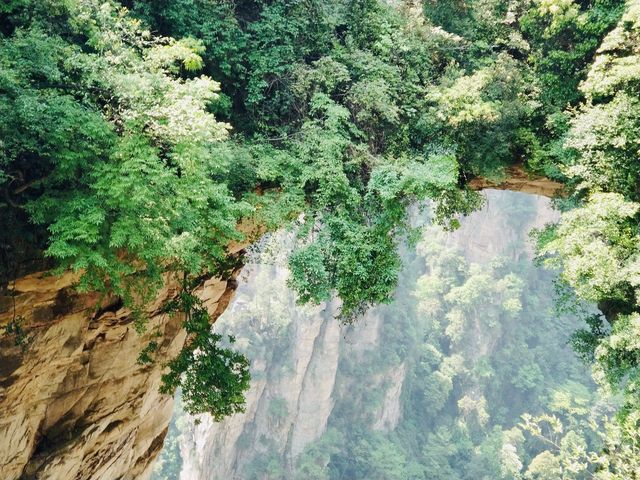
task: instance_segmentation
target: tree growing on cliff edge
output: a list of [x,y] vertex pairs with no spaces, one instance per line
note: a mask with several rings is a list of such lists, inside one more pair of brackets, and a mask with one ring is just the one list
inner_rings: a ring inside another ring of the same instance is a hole
[[240,215],[247,212],[247,206],[234,200],[224,183],[213,177],[226,169],[224,162],[210,153],[213,144],[228,135],[229,125],[217,121],[206,109],[217,98],[218,84],[208,77],[192,73],[202,66],[200,42],[154,37],[117,5],[109,2],[19,2],[5,14],[5,27],[11,33],[3,36],[0,55],[2,108],[0,130],[3,140],[0,161],[6,210],[11,208],[26,212],[31,222],[46,227],[48,236],[45,255],[57,259],[61,268],[82,271],[81,289],[110,289],[133,304],[135,292],[144,303],[160,282],[163,271],[202,271],[225,259],[225,244],[239,237],[235,228]]
[[[10,237],[33,231],[46,232],[45,255],[56,260],[58,271],[69,269],[82,273],[78,289],[115,292],[133,310],[139,328],[143,328],[146,305],[166,278],[165,273],[191,275],[220,272],[222,263],[227,263],[226,244],[241,237],[236,228],[239,218],[251,211],[248,204],[233,197],[223,177],[229,167],[225,158],[215,155],[212,147],[228,135],[229,125],[215,119],[208,106],[217,100],[219,87],[211,78],[196,73],[202,66],[202,43],[192,39],[177,40],[153,35],[116,2],[51,0],[3,3],[0,42],[0,183],[4,196],[1,210],[5,248],[12,245]],[[171,366],[191,354],[191,369],[208,371],[206,381],[194,385],[186,368],[171,368],[185,374],[185,392],[203,400],[187,403],[187,409],[217,412],[237,408],[249,383],[244,368],[231,368],[230,375],[241,384],[228,392],[234,399],[222,396],[214,401],[205,401],[209,388],[229,375],[215,365],[227,358],[242,366],[248,361],[227,349],[207,348],[212,345],[207,321]],[[197,305],[181,306],[188,319],[203,313]],[[183,379],[168,379],[165,388],[172,391]],[[211,355],[193,355],[196,348]]]
[[[239,239],[238,220],[249,215],[272,228],[302,218],[296,252],[290,257],[291,281],[303,300],[317,302],[337,293],[343,300],[342,319],[352,320],[371,305],[391,299],[399,270],[398,246],[410,232],[406,206],[429,197],[436,201],[436,218],[449,226],[478,204],[478,197],[463,188],[467,178],[479,174],[501,176],[505,165],[526,159],[532,168],[568,182],[583,213],[592,212],[603,198],[638,203],[637,1],[624,6],[620,0],[515,2],[490,0],[425,4],[425,21],[409,20],[402,11],[377,0],[338,1],[208,2],[140,0],[12,0],[0,6],[0,172],[3,268],[13,270],[24,244],[40,246],[60,267],[83,272],[79,288],[114,291],[143,319],[144,307],[170,272],[195,279],[226,272],[228,242]],[[554,247],[574,289],[625,316],[615,340],[629,337],[637,309],[636,214],[575,240],[574,235],[585,231],[558,228]],[[622,342],[602,349],[617,355],[604,357],[632,373],[637,366],[635,346]],[[605,259],[622,257],[627,277],[615,283],[615,296],[599,292],[612,272]],[[607,239],[591,263],[573,251],[591,237]],[[592,63],[599,44],[626,7],[624,18],[606,38]]]
[[[376,50],[373,38],[390,39],[390,25],[402,28],[402,19],[391,8],[369,2],[347,10],[344,18],[354,20],[352,37],[361,47],[346,53],[342,63],[362,77],[349,95],[347,108],[326,61],[313,64],[317,85],[295,93],[302,96],[306,114],[293,122],[295,131],[277,129],[285,138],[276,148],[268,146],[272,139],[222,143],[229,135],[230,125],[217,120],[212,111],[221,108],[218,83],[200,72],[204,66],[204,43],[189,36],[179,40],[152,33],[116,1],[13,1],[3,4],[0,58],[1,133],[0,178],[3,223],[12,226],[4,232],[3,251],[8,264],[21,262],[14,239],[27,235],[40,240],[45,256],[55,260],[58,273],[66,269],[81,273],[78,289],[115,293],[134,312],[138,329],[144,328],[145,308],[169,275],[183,276],[190,282],[205,275],[225,275],[228,265],[227,244],[242,237],[236,228],[239,220],[257,210],[263,220],[278,224],[306,210],[298,252],[291,258],[293,284],[306,300],[319,301],[336,292],[343,298],[343,318],[352,319],[372,304],[390,299],[400,264],[395,248],[408,228],[406,208],[413,200],[429,196],[439,199],[443,218],[471,208],[476,197],[458,190],[458,163],[452,155],[419,153],[393,155],[386,137],[401,126],[396,96],[380,77],[368,78],[361,63],[373,57],[384,71],[384,59],[390,59],[390,49]],[[194,339],[174,362],[165,386],[168,393],[185,381],[188,409],[228,413],[226,399],[208,400],[206,389],[225,375],[203,362],[226,356],[210,336],[194,332]],[[258,43],[267,41],[270,27],[283,21],[284,7],[266,7],[252,30]],[[265,111],[272,104],[260,83],[248,87],[247,103],[263,115],[263,123],[281,123],[274,113]],[[282,60],[278,49],[273,56],[250,57],[259,72]],[[376,106],[368,104],[366,85],[375,85],[384,95]],[[242,368],[231,373],[241,391],[247,388]],[[359,11],[380,25],[372,29],[353,16]],[[301,11],[283,24],[301,27],[304,22]],[[195,304],[182,311],[188,319],[202,312]],[[155,345],[152,341],[140,359],[151,360]],[[272,191],[261,196],[252,193],[260,183]],[[400,64],[382,76],[401,74]],[[253,132],[264,135],[274,131],[270,126]],[[233,388],[231,404],[242,402]],[[309,38],[305,51],[319,39]],[[239,364],[246,360],[233,357],[232,363]],[[370,143],[364,133],[379,140]],[[213,374],[203,384],[203,374]]]

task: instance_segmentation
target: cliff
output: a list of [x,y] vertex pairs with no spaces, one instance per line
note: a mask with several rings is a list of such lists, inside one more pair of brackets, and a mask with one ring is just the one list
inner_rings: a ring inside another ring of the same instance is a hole
[[[19,278],[0,299],[0,328],[12,328],[14,332],[0,336],[0,478],[10,480],[21,478],[54,479],[122,479],[145,478],[162,445],[172,411],[173,399],[158,393],[162,364],[178,352],[186,339],[178,318],[160,313],[160,305],[175,293],[175,287],[169,281],[148,311],[150,319],[146,334],[140,335],[133,329],[131,313],[112,301],[97,312],[98,295],[74,293],[72,275],[53,277],[41,272]],[[293,457],[324,432],[332,406],[331,392],[339,359],[337,347],[341,333],[329,308],[325,318],[319,318],[297,327],[294,375],[267,387],[265,380],[254,374],[247,416],[256,415],[258,410],[280,407],[287,413],[279,424],[257,426],[257,431],[273,431],[271,440]],[[230,472],[237,467],[233,458],[246,420],[234,417],[221,426],[215,441],[210,441],[205,450],[216,454],[221,471]],[[215,319],[223,312],[235,288],[235,280],[209,279],[199,292]],[[380,428],[391,428],[397,416],[398,369],[378,381],[392,384],[376,424]],[[141,366],[135,361],[156,328],[161,333],[157,361],[153,366]],[[378,321],[368,318],[359,334],[375,345]],[[519,190],[528,191],[527,180],[521,178]],[[255,438],[248,448],[261,449]],[[490,225],[482,222],[477,227],[485,231]],[[286,392],[297,392],[292,399]],[[486,240],[486,248],[491,249],[491,242]]]
[[[354,355],[362,359],[367,350],[377,345],[380,322],[372,315],[346,333],[336,319],[338,303],[309,307],[296,306],[295,295],[286,288],[287,273],[283,267],[259,264],[248,267],[250,272],[241,284],[232,305],[220,319],[221,332],[234,333],[252,361],[252,386],[247,398],[247,411],[214,424],[208,417],[199,418],[186,417],[181,452],[184,461],[180,480],[211,479],[244,479],[247,472],[260,469],[262,460],[282,459],[291,466],[308,445],[319,439],[326,431],[336,397],[347,393],[348,384],[341,379],[338,370],[346,355]],[[393,429],[399,417],[399,395],[405,372],[403,368],[380,372],[371,380],[373,386],[388,392],[379,411],[371,421],[374,427],[381,430]],[[366,339],[352,347],[347,336]]]
[[[41,271],[18,279],[7,294],[0,299],[0,327],[12,326],[20,328],[17,334],[4,334],[0,340],[0,476],[3,480],[24,479],[138,479],[147,477],[152,463],[162,446],[172,412],[173,398],[158,393],[163,364],[180,350],[185,340],[185,333],[181,328],[181,318],[161,313],[159,307],[176,293],[176,287],[169,280],[149,309],[147,333],[139,335],[134,328],[132,314],[112,300],[96,312],[97,294],[76,294],[73,289],[74,276],[51,277]],[[214,318],[224,310],[235,288],[235,280],[211,279],[205,282],[199,292]],[[148,343],[155,328],[161,333],[156,363],[150,366],[139,365],[136,361],[140,352]]]

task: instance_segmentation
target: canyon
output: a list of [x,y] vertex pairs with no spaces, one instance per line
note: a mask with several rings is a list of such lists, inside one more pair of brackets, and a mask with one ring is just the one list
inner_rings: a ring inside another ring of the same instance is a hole
[[[131,312],[121,307],[116,299],[100,299],[97,294],[79,294],[73,288],[76,278],[71,274],[52,276],[45,272],[37,272],[16,279],[0,299],[0,327],[10,327],[0,340],[0,477],[9,480],[21,478],[130,479],[148,477],[153,462],[161,449],[172,413],[173,398],[158,393],[164,363],[177,354],[187,338],[179,317],[161,313],[161,306],[176,293],[176,285],[169,280],[148,310],[149,322],[145,334],[136,333]],[[330,392],[337,360],[340,331],[328,308],[325,320],[300,328],[300,357],[295,375],[279,388],[298,391],[296,417],[276,427],[277,439],[290,438],[294,457],[309,439],[316,438],[323,431],[331,404],[330,393],[321,395],[303,388],[310,377],[325,384],[323,391]],[[238,284],[234,278],[225,279],[209,278],[198,291],[214,321],[223,313]],[[517,191],[549,194],[560,186],[535,178],[528,180],[519,176]],[[157,361],[145,367],[137,363],[138,355],[149,342],[153,331],[160,332]],[[230,459],[240,427],[235,418],[218,444],[222,458]],[[377,421],[381,429],[394,424],[394,395],[390,394]],[[247,401],[251,405],[263,393],[264,383],[254,381]],[[315,348],[334,356],[331,366],[313,361]],[[375,322],[367,322],[363,336],[375,337]],[[323,411],[325,420],[310,420],[310,409]],[[243,244],[230,248],[230,254],[241,252]],[[491,242],[487,240],[482,248],[491,249]],[[495,227],[484,223],[480,230]],[[481,182],[475,188],[484,188],[487,184]],[[225,459],[230,469],[233,462]],[[508,181],[504,187],[513,188]]]
[[[399,340],[403,335],[396,316],[406,315],[403,309],[415,300],[408,270],[418,263],[410,249],[405,251],[403,261],[406,266],[397,293],[399,303],[374,308],[353,325],[341,325],[335,317],[339,307],[335,302],[313,306],[297,306],[295,294],[287,287],[287,271],[283,265],[289,243],[284,233],[266,240],[265,258],[249,256],[232,303],[216,324],[216,332],[233,335],[241,349],[252,361],[252,385],[247,397],[247,411],[216,423],[206,416],[191,417],[178,409],[174,420],[178,426],[176,433],[182,459],[180,480],[188,480],[268,478],[303,478],[296,466],[302,456],[330,431],[343,425],[346,405],[353,405],[353,421],[373,432],[392,433],[404,416],[418,413],[403,411],[403,397],[413,380],[416,358],[414,340]],[[436,244],[461,252],[470,265],[488,265],[500,258],[529,263],[534,253],[527,232],[556,220],[558,215],[546,197],[487,189],[483,208],[464,219],[459,230],[446,233],[430,229],[418,246],[428,258],[427,243],[431,237]],[[487,332],[480,325],[482,319],[476,318],[473,344],[460,351],[472,363],[494,356],[501,326]],[[484,400],[485,383],[471,383],[466,387],[467,395],[460,395],[472,405]],[[394,335],[406,358],[385,354]],[[325,472],[330,459],[326,458],[319,468]],[[424,217],[416,211],[415,220],[419,222]]]

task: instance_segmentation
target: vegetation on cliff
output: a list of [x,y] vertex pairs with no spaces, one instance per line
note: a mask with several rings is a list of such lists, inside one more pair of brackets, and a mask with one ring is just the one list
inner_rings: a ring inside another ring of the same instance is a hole
[[168,273],[190,283],[206,275],[225,274],[229,269],[226,245],[241,237],[236,227],[243,217],[268,227],[298,222],[298,245],[290,257],[291,283],[303,301],[321,301],[336,293],[342,300],[342,318],[351,321],[373,304],[390,300],[401,266],[396,246],[410,232],[406,206],[425,197],[435,201],[437,221],[455,228],[456,217],[478,206],[478,197],[464,186],[476,174],[499,178],[505,166],[517,162],[566,183],[570,197],[559,203],[566,212],[558,225],[539,234],[541,257],[562,268],[564,284],[582,300],[596,301],[604,314],[576,337],[576,346],[595,363],[600,382],[626,391],[625,413],[638,412],[639,239],[638,234],[640,106],[638,102],[639,9],[637,1],[605,0],[480,0],[387,4],[378,0],[237,1],[158,0],[9,0],[0,5],[0,155],[2,287],[21,271],[21,262],[37,247],[59,267],[83,272],[79,288],[114,291],[144,320],[144,307]]
[[[295,293],[286,287],[287,274],[281,260],[289,246],[283,235],[274,236],[259,258],[252,257],[233,302],[214,327],[218,333],[233,333],[243,353],[256,361],[251,370],[256,383],[248,397],[247,414],[225,419],[222,424],[194,425],[195,420],[182,418],[162,454],[158,474],[176,464],[173,446],[178,437],[184,461],[184,474],[195,480],[233,478],[252,479],[351,479],[508,480],[604,478],[606,461],[621,478],[633,478],[633,449],[623,452],[611,418],[618,401],[598,391],[587,369],[568,344],[572,332],[583,322],[574,312],[559,312],[554,304],[554,272],[545,271],[532,264],[526,227],[555,218],[544,200],[520,193],[488,191],[486,207],[463,222],[461,229],[449,235],[432,226],[424,229],[416,247],[402,249],[403,268],[393,303],[370,310],[357,324],[341,329],[339,337],[328,340],[325,332],[338,328],[329,305],[295,308]],[[596,454],[605,446],[609,456]]]

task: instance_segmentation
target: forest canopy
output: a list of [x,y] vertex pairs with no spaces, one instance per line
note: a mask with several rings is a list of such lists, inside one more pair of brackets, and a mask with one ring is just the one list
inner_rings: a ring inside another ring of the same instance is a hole
[[[186,295],[201,276],[224,274],[231,268],[227,245],[242,238],[237,225],[242,220],[268,229],[296,224],[299,241],[290,257],[291,283],[302,301],[320,302],[336,295],[342,299],[341,319],[351,322],[371,305],[391,300],[401,266],[396,247],[412,234],[406,209],[420,200],[432,199],[437,223],[454,229],[459,217],[479,206],[480,197],[466,187],[473,176],[501,179],[508,165],[523,164],[527,170],[565,183],[568,196],[557,203],[565,211],[559,224],[538,233],[540,260],[561,269],[563,286],[578,300],[596,302],[604,314],[576,336],[575,346],[593,362],[602,383],[626,391],[625,413],[638,411],[640,287],[639,195],[640,88],[640,2],[615,0],[487,0],[403,2],[372,0],[124,0],[7,0],[0,7],[0,212],[2,216],[0,284],[4,287],[42,255],[59,269],[82,272],[79,289],[112,291],[138,312],[154,295],[167,272],[180,278]],[[198,304],[183,300],[189,317],[198,318]],[[201,346],[216,341],[198,327]]]

